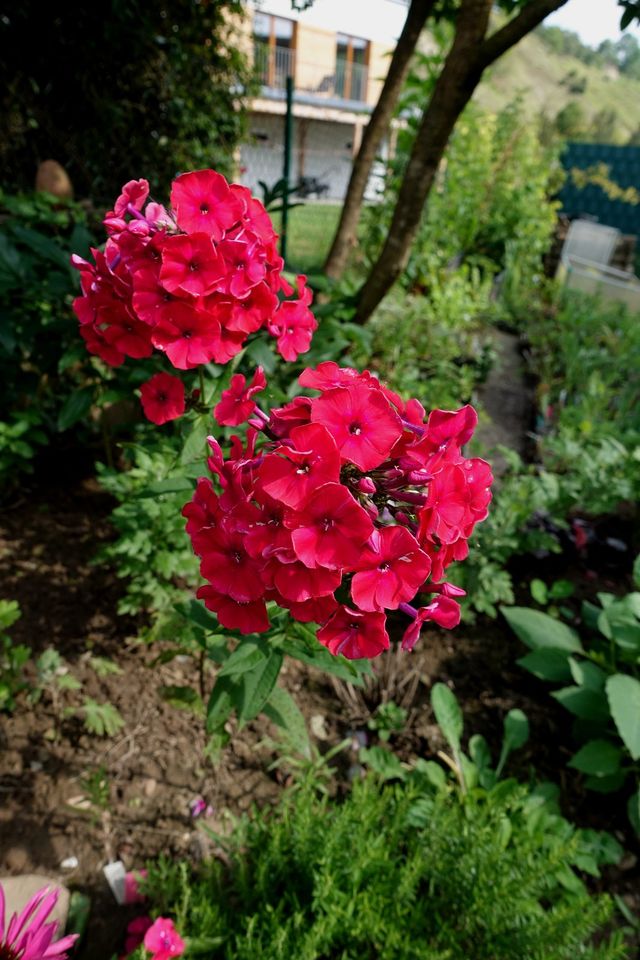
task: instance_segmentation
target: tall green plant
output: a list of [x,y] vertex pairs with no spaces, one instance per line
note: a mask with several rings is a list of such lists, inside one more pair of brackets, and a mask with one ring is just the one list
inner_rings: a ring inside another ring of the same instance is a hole
[[[602,793],[613,792],[633,784],[627,807],[629,819],[640,836],[640,629],[640,592],[632,592],[621,598],[607,593],[599,593],[600,607],[585,600],[582,606],[582,618],[586,629],[583,638],[572,628],[540,611],[522,607],[503,608],[502,612],[510,626],[530,651],[517,662],[542,680],[564,684],[551,695],[574,716],[574,733],[583,743],[568,764],[584,774],[587,788]],[[640,565],[636,561],[638,587],[640,587]]]

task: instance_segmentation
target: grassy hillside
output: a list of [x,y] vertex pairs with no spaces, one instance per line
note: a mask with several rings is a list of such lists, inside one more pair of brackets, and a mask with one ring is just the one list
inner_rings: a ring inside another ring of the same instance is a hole
[[[574,57],[556,54],[538,35],[530,35],[507,54],[487,73],[476,94],[477,103],[495,112],[512,100],[516,93],[522,93],[526,107],[533,115],[543,110],[552,118],[569,100],[577,100],[589,120],[602,109],[615,110],[618,116],[616,142],[626,143],[629,137],[640,125],[640,82],[594,66],[589,66]],[[564,79],[573,71],[576,77],[586,79],[584,94],[572,93]]]

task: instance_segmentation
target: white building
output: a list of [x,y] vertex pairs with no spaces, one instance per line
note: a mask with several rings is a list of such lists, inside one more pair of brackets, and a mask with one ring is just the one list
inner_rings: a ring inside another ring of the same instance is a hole
[[406,19],[408,0],[315,0],[309,8],[299,13],[292,9],[291,0],[251,0],[247,5],[248,15],[245,28],[250,34],[254,61],[262,83],[261,91],[250,107],[249,142],[241,148],[241,180],[260,195],[259,180],[271,186],[283,176],[286,77],[291,75],[294,85],[294,144],[291,175],[291,183],[304,182],[309,191],[316,186],[316,194],[327,199],[342,199],[346,191],[354,154],[358,149],[363,129],[376,102],[387,71],[390,57]]

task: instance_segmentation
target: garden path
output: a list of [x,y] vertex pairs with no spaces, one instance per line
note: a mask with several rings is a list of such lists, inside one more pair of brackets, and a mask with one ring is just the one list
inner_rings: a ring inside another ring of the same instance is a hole
[[533,403],[532,392],[527,381],[524,361],[520,352],[520,341],[518,335],[494,328],[490,331],[496,358],[487,379],[479,391],[482,408],[489,419],[482,418],[476,436],[479,444],[491,451],[490,459],[497,476],[505,471],[506,460],[496,448],[501,445],[514,450],[521,455],[525,453]]

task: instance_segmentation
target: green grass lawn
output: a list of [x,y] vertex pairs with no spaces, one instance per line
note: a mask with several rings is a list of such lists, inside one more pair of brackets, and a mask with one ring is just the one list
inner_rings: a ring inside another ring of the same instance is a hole
[[[287,267],[290,271],[304,273],[308,275],[320,273],[336,228],[341,208],[340,204],[320,204],[308,203],[290,210],[289,215],[287,250]],[[277,213],[273,218],[275,228],[279,233],[281,229],[281,217]]]

